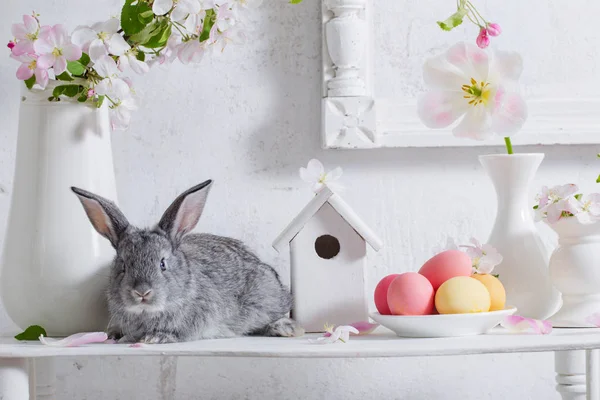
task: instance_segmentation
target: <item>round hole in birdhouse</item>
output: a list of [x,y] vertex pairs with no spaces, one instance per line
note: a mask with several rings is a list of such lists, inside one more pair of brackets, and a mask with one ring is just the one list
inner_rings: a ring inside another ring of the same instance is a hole
[[318,256],[324,259],[331,259],[338,255],[340,251],[340,244],[338,239],[333,236],[329,235],[322,235],[316,239],[315,244],[315,250]]

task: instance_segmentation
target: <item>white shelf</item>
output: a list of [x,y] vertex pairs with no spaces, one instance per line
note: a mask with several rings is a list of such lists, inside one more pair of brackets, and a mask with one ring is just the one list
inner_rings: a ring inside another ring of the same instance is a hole
[[132,348],[127,345],[98,344],[74,348],[59,348],[44,346],[37,342],[21,342],[8,338],[0,338],[0,358],[25,358],[79,356],[145,356],[149,355],[166,356],[231,357],[311,358],[350,358],[430,356],[499,353],[534,352],[600,349],[600,329],[555,329],[551,335],[514,334],[498,329],[487,335],[453,338],[425,339],[412,339],[398,338],[386,329],[380,328],[379,332],[365,337],[352,337],[348,344],[320,345],[309,343],[308,338],[319,337],[317,333],[298,338],[280,338],[246,337],[157,345],[147,345],[137,348]]

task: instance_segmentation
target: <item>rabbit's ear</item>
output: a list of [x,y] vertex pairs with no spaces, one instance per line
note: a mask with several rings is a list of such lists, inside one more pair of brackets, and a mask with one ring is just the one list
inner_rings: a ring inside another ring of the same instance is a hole
[[163,231],[165,231],[173,243],[177,244],[183,236],[189,232],[196,226],[203,211],[212,182],[212,180],[208,180],[200,184],[191,188],[176,198],[163,215],[158,225]]
[[96,230],[103,236],[109,240],[116,250],[120,236],[127,228],[129,224],[126,218],[114,203],[90,192],[72,186],[72,191],[76,194],[81,202],[86,213],[90,221]]

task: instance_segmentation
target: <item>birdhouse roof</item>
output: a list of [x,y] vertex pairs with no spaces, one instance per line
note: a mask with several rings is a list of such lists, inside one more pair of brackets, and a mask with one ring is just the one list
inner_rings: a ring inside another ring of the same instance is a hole
[[344,202],[340,196],[332,191],[329,187],[325,186],[304,208],[292,221],[282,233],[273,241],[273,246],[278,252],[282,252],[294,238],[304,227],[309,220],[316,214],[325,203],[329,203],[344,220],[375,250],[379,251],[383,246],[382,242],[379,238],[355,213],[346,202]]

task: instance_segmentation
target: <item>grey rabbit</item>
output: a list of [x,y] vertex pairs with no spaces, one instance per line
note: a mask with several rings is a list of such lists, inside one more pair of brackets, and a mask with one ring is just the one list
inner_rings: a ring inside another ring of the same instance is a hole
[[167,208],[156,228],[142,229],[132,226],[113,202],[81,189],[71,188],[79,198],[91,223],[100,234],[109,240],[117,253],[112,265],[107,295],[110,320],[108,328],[109,336],[124,342],[166,343],[212,338],[222,338],[243,335],[300,336],[305,332],[295,321],[287,317],[292,305],[292,297],[273,268],[264,263],[238,240],[207,234],[191,234],[202,213],[212,182],[208,180],[184,192]]

